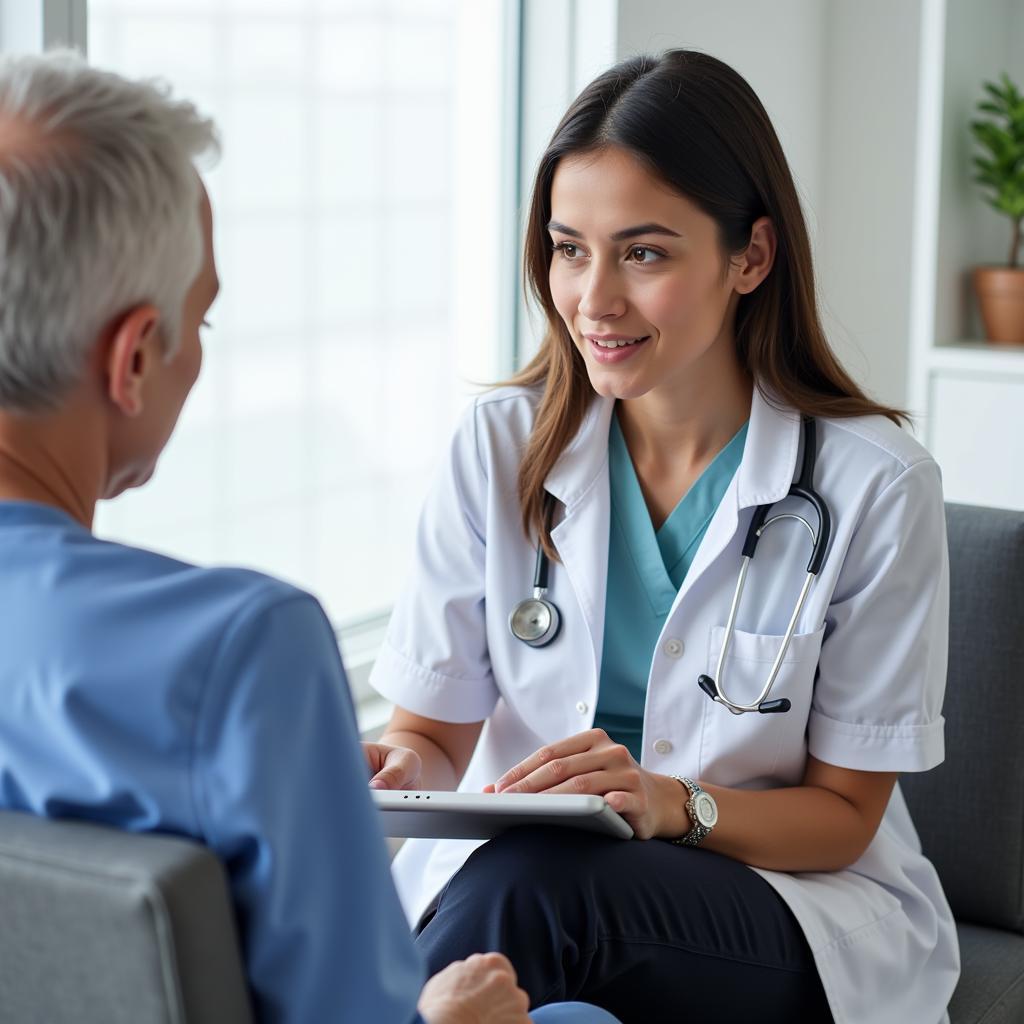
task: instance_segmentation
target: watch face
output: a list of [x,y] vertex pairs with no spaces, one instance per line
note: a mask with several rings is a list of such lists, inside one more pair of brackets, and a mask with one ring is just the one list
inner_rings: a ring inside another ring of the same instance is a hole
[[716,824],[718,817],[717,805],[712,797],[707,792],[700,792],[694,799],[693,803],[696,817],[698,822],[705,827],[710,829]]

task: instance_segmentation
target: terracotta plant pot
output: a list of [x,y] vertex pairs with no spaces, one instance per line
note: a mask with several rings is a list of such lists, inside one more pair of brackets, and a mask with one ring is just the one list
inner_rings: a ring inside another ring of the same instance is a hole
[[1024,269],[1012,269],[1004,267],[977,267],[973,273],[973,280],[987,337],[992,342],[1008,344],[1024,344]]

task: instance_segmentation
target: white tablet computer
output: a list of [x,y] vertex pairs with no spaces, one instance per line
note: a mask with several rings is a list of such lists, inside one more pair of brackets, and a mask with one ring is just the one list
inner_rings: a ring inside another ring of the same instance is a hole
[[400,791],[370,790],[379,810],[385,834],[391,837],[489,839],[513,827],[528,825],[556,825],[587,830],[625,839],[632,838],[633,830],[601,797],[590,795],[534,794],[485,794],[439,791]]

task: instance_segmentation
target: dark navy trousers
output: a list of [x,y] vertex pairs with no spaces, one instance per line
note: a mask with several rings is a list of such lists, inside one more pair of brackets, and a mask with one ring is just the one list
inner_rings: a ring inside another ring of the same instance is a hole
[[435,911],[416,937],[431,974],[475,952],[500,951],[510,958],[533,1007],[556,1001],[580,1000],[603,1007],[628,1024],[690,1021],[829,1024],[833,1019],[809,948],[795,917],[771,886],[746,865],[706,850],[677,846],[660,840],[622,841],[569,828],[517,828],[477,849],[441,893]]

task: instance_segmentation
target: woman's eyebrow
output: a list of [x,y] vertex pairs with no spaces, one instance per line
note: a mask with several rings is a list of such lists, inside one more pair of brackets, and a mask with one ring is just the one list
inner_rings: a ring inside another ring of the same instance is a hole
[[[613,241],[623,241],[637,236],[654,234],[675,237],[682,237],[679,233],[667,227],[653,222],[628,227],[614,233],[609,237]],[[546,225],[548,230],[568,235],[577,238],[583,238],[582,233],[557,221],[553,220]]]
[[651,234],[660,235],[664,235],[672,237],[681,237],[679,233],[667,227],[653,222],[649,222],[624,229],[614,233],[610,236],[612,241],[623,241],[638,236]]
[[556,232],[568,235],[572,237],[581,238],[583,237],[582,233],[555,220],[551,220],[547,225],[548,232]]

